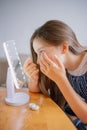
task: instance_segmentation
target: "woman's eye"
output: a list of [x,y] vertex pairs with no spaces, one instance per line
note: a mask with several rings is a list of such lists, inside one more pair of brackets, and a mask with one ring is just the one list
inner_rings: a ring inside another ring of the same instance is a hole
[[38,53],[40,54],[44,52],[44,50],[42,50]]

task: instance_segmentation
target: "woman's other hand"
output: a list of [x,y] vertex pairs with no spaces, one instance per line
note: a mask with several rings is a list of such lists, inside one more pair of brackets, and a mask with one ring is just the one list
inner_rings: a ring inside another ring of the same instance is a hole
[[23,69],[25,74],[28,76],[29,80],[29,89],[32,91],[39,91],[38,81],[39,77],[39,69],[38,69],[36,64],[35,64],[29,59],[27,59],[24,64]]
[[65,75],[66,75],[65,69],[63,64],[57,56],[54,56],[54,61],[49,58],[45,52],[43,53],[42,54],[40,61],[40,68],[42,72],[43,73],[48,77],[55,82],[59,79],[60,79]]

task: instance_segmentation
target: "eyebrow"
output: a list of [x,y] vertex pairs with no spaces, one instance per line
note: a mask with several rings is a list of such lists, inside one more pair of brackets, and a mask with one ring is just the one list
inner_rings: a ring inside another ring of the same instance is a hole
[[39,51],[45,47],[41,47],[36,51]]

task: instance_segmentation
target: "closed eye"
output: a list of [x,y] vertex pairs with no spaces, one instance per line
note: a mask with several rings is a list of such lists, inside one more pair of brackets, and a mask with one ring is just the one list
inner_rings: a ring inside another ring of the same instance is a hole
[[40,54],[46,51],[44,50],[40,50],[39,53]]

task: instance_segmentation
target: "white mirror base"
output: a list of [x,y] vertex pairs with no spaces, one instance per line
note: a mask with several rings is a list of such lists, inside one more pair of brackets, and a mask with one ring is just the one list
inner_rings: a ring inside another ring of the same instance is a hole
[[23,105],[27,103],[28,103],[29,99],[30,101],[30,96],[28,94],[21,92],[16,92],[13,97],[9,98],[7,98],[6,96],[5,101],[8,105],[14,106],[18,106]]

